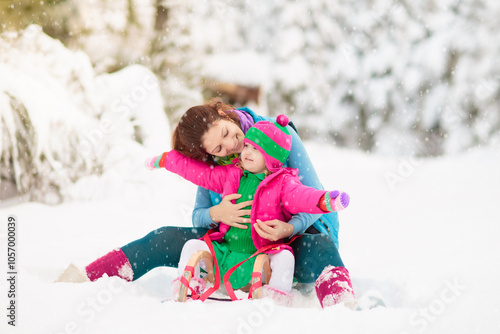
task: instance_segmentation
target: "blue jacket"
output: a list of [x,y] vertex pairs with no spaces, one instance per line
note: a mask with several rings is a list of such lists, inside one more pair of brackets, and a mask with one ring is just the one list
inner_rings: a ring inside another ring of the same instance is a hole
[[[313,166],[302,142],[295,130],[288,125],[290,134],[292,135],[292,145],[290,153],[285,165],[287,167],[299,169],[299,178],[304,185],[320,189],[324,189],[320,182]],[[338,249],[338,236],[339,224],[337,211],[326,214],[309,214],[301,213],[294,215],[288,223],[294,225],[294,234],[301,234],[312,225],[320,232],[331,236]],[[193,226],[198,227],[209,228],[214,227],[214,223],[210,217],[209,210],[211,207],[220,203],[222,199],[221,195],[213,192],[199,186],[198,188],[195,205],[192,217]],[[254,121],[268,120],[275,121],[275,118],[257,115],[248,108],[238,108],[251,115]]]

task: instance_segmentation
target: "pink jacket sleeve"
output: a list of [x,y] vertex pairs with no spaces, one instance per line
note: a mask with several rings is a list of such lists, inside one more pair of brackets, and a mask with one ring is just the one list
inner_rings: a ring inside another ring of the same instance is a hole
[[326,213],[318,207],[319,199],[325,194],[326,190],[320,190],[310,187],[304,185],[299,181],[298,177],[287,177],[282,184],[281,195],[281,202],[286,210],[293,214],[302,213],[300,212],[313,214],[320,213]]
[[231,170],[236,167],[231,165],[225,166],[210,166],[203,162],[187,157],[172,149],[168,154],[165,160],[165,169],[172,172],[197,185],[220,194],[223,193],[224,184],[234,171]]

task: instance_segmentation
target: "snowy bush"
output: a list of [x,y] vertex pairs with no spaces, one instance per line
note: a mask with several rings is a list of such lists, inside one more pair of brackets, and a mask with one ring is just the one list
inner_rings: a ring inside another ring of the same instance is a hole
[[142,144],[147,147],[169,146],[169,131],[156,78],[150,71],[140,66],[126,68],[115,74],[96,76],[88,58],[84,53],[69,51],[60,42],[45,35],[38,26],[30,26],[21,33],[5,33],[0,36],[0,75],[1,153],[0,173],[3,190],[9,183],[14,184],[19,194],[27,194],[31,200],[55,203],[67,197],[68,190],[75,181],[85,176],[93,174],[99,175],[117,163],[117,148]]

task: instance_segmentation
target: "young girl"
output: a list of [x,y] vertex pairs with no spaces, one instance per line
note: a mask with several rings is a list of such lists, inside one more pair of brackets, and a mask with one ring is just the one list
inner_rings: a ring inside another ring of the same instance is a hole
[[[247,228],[237,228],[221,223],[217,232],[210,235],[222,277],[233,266],[246,259],[257,250],[269,244],[280,244],[268,252],[273,273],[268,285],[263,288],[264,296],[269,296],[281,304],[290,304],[294,267],[294,259],[289,246],[283,244],[283,240],[273,241],[261,237],[254,225],[258,220],[267,220],[278,219],[289,222],[293,214],[301,212],[314,214],[341,210],[349,204],[349,195],[337,191],[327,192],[302,185],[299,180],[297,170],[282,167],[288,156],[292,143],[291,136],[286,127],[288,119],[284,114],[277,117],[277,123],[266,121],[257,122],[246,134],[243,141],[244,146],[239,161],[235,164],[214,167],[187,157],[175,151],[167,152],[146,162],[148,168],[165,168],[200,186],[223,195],[237,193],[242,195],[238,202],[253,200],[249,223],[244,223]],[[251,278],[254,259],[249,259],[234,272],[229,281],[235,290],[247,285]],[[192,254],[198,250],[209,250],[204,241],[194,239],[187,242],[182,250],[178,268],[180,276]],[[198,267],[192,282],[198,290],[203,289],[203,283],[200,279]],[[179,278],[173,282],[174,295],[179,288]]]

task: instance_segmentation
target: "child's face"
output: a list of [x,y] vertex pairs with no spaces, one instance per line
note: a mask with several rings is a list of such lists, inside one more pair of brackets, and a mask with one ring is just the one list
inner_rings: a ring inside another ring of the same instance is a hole
[[241,153],[240,160],[242,165],[244,169],[254,174],[265,173],[267,170],[264,157],[260,151],[259,151],[253,146],[245,142],[243,149]]

